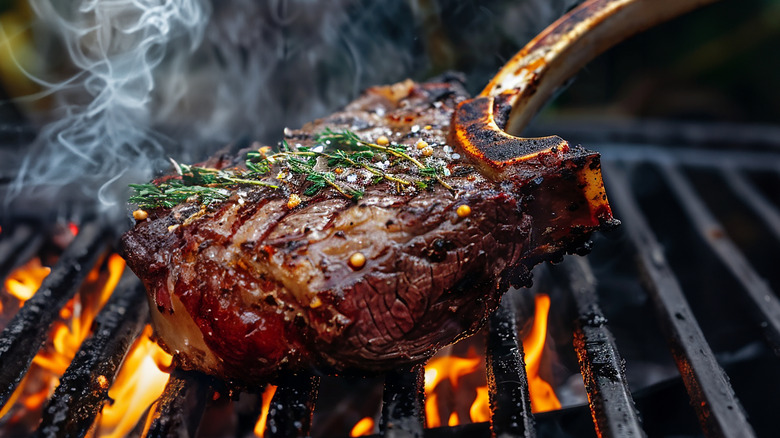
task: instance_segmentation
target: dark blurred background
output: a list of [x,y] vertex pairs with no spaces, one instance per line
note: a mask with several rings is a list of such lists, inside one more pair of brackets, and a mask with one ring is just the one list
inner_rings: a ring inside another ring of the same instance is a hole
[[[447,0],[371,1],[342,0],[335,2],[233,0],[210,4],[211,16],[203,46],[191,68],[192,75],[199,74],[214,57],[223,64],[232,60],[245,65],[244,89],[265,89],[255,99],[274,106],[254,114],[253,122],[236,128],[235,135],[252,134],[272,143],[284,126],[297,126],[314,117],[324,115],[349,101],[367,86],[398,81],[408,77],[421,81],[450,69],[465,73],[470,91],[476,93],[508,58],[546,25],[579,2],[570,0],[461,1]],[[780,0],[723,0],[632,38],[590,63],[545,112],[544,117],[627,118],[639,117],[777,124],[780,111],[780,87],[777,80],[780,66]],[[1,0],[0,21],[3,31],[1,83],[6,97],[17,98],[47,89],[24,76],[14,64],[17,60],[27,72],[49,82],[62,81],[78,72],[61,46],[56,30],[46,29],[25,0]],[[41,123],[51,117],[52,99],[8,101],[2,107],[2,122]],[[192,88],[188,99],[197,100],[206,91]],[[237,91],[236,104],[254,99]],[[179,114],[161,122],[184,123]],[[262,77],[251,77],[252,68],[265,72]],[[262,66],[251,67],[252,59],[265,61]],[[77,7],[80,2],[71,0],[62,2]]]
[[[127,183],[146,179],[168,167],[168,156],[187,163],[200,160],[226,145],[242,146],[254,140],[273,145],[281,138],[284,127],[296,127],[345,105],[368,86],[411,79],[424,80],[449,70],[464,72],[470,92],[477,94],[501,65],[543,28],[580,2],[575,0],[417,0],[395,1],[177,0],[142,2],[148,10],[139,11],[141,2],[115,0],[113,9],[83,0],[0,0],[0,154],[0,181],[15,183],[14,196],[35,186],[78,187],[79,196],[93,198],[100,189],[103,204],[114,205],[108,198],[125,199]],[[639,119],[774,125],[780,120],[780,87],[777,80],[780,59],[780,0],[723,0],[632,38],[590,63],[542,113],[530,129],[535,134],[553,134],[571,124],[604,131]],[[100,127],[86,136],[78,130]],[[161,4],[167,8],[165,14],[153,9]],[[143,31],[127,32],[131,23]]]
[[660,118],[679,120],[714,121],[778,124],[780,112],[780,2],[773,0],[726,1],[706,7],[639,35],[607,52],[581,72],[571,87],[557,99],[545,116]]

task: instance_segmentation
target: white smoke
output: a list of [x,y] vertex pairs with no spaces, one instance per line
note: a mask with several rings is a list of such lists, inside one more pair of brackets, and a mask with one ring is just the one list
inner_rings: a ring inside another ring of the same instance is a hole
[[53,193],[64,186],[94,197],[98,186],[101,203],[108,206],[117,202],[108,194],[125,190],[112,190],[111,186],[126,187],[126,182],[149,179],[153,167],[147,164],[162,157],[167,139],[154,132],[151,128],[155,85],[155,70],[169,53],[181,53],[186,56],[199,46],[208,17],[208,4],[198,0],[30,0],[30,5],[49,31],[56,34],[70,61],[77,71],[72,77],[59,83],[51,84],[34,79],[47,86],[56,99],[56,112],[51,123],[43,127],[38,137],[27,152],[11,190],[11,194],[37,187]]
[[36,32],[42,57],[65,60],[53,63],[51,70],[61,73],[57,79],[33,77],[55,101],[53,112],[32,119],[45,123],[36,141],[22,152],[24,157],[6,200],[33,199],[51,206],[72,200],[85,205],[97,198],[104,211],[122,212],[128,183],[148,181],[157,172],[168,167],[168,156],[182,162],[199,161],[227,144],[256,140],[271,144],[280,138],[284,127],[296,128],[349,102],[368,86],[398,81],[409,77],[421,81],[448,68],[467,72],[472,92],[481,89],[503,60],[496,47],[520,47],[576,0],[503,0],[488,4],[474,0],[327,0],[29,0],[39,20]]

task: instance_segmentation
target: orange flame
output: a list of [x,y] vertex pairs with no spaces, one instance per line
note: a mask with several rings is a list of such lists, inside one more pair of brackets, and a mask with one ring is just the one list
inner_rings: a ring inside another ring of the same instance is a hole
[[107,395],[114,401],[105,405],[95,427],[97,437],[112,438],[124,437],[130,433],[150,406],[160,397],[170,377],[169,370],[172,360],[172,356],[165,352],[151,338],[153,332],[151,326],[147,324],[142,335],[138,337],[129,352]]
[[[19,300],[20,307],[27,300],[32,297],[39,288],[45,278],[51,273],[51,268],[42,266],[40,258],[35,257],[22,266],[13,271],[7,278],[4,285],[7,292]],[[0,307],[1,312],[3,307]]]
[[[435,390],[440,383],[448,379],[453,389],[457,389],[461,377],[475,372],[479,367],[481,360],[479,357],[469,358],[464,358],[451,356],[432,359],[425,367],[425,382],[424,387],[426,398],[425,407],[427,428],[442,426],[438,403],[439,397]],[[453,421],[457,422],[457,414],[454,420],[451,415],[448,424]]]
[[478,388],[477,389],[477,396],[469,411],[470,418],[473,423],[486,422],[490,420],[490,412],[489,403],[488,386],[483,386]]
[[[539,293],[536,297],[536,313],[532,330],[523,340],[523,346],[525,353],[526,369],[533,412],[542,412],[562,407],[550,384],[543,380],[539,374],[541,359],[547,335],[547,322],[550,306],[550,297]],[[465,358],[450,356],[432,359],[425,368],[425,390],[426,400],[425,407],[427,428],[442,426],[442,413],[439,404],[441,395],[437,389],[438,385],[445,380],[449,381],[453,390],[457,390],[462,378],[480,369],[481,358]],[[468,412],[472,423],[490,421],[488,386],[476,387],[475,399]],[[452,426],[460,424],[461,420],[457,412],[451,411],[447,420],[447,425]]]
[[[99,268],[95,268],[88,274],[84,288],[60,310],[60,316],[64,319],[54,323],[52,330],[52,339],[53,349],[47,349],[41,352],[33,359],[34,363],[58,376],[63,374],[75,355],[84,339],[89,335],[92,323],[99,311],[111,295],[121,276],[125,266],[125,262],[119,255],[113,254],[108,259],[108,276],[104,282],[99,282],[100,272]],[[99,286],[103,286],[99,291],[85,290]]]
[[550,297],[545,294],[537,294],[535,299],[536,311],[534,322],[531,332],[523,340],[523,347],[525,354],[525,359],[531,399],[532,412],[543,412],[562,408],[561,404],[550,384],[542,379],[539,375],[539,370],[547,334],[547,323],[550,306]]
[[373,418],[369,417],[365,417],[358,422],[353,428],[350,433],[350,437],[357,437],[361,436],[370,435],[374,430],[375,423]]
[[273,385],[268,385],[265,389],[262,395],[262,406],[261,413],[255,426],[254,432],[257,437],[263,437],[265,431],[267,418],[270,407],[271,402],[274,395],[277,389],[277,387]]

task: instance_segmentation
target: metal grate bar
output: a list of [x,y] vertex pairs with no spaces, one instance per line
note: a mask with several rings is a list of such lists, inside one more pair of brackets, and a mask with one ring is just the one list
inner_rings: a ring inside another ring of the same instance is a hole
[[780,240],[780,211],[754,188],[752,184],[738,171],[732,167],[723,168],[723,174],[726,181],[738,197],[746,202],[750,208],[754,210],[760,218],[774,235],[776,239]]
[[604,168],[611,199],[621,215],[623,226],[636,252],[640,271],[644,277],[646,288],[653,299],[656,311],[692,402],[704,430],[708,436],[729,437],[749,437],[755,435],[725,374],[718,364],[686,300],[679,284],[664,256],[663,249],[653,234],[630,191],[628,177],[617,166],[605,163]]
[[383,436],[391,438],[419,438],[423,436],[424,376],[424,369],[422,365],[415,365],[410,368],[388,372],[385,377],[382,412],[382,418],[380,424],[380,429]]
[[487,372],[491,413],[492,434],[496,437],[508,438],[513,437],[524,437],[531,438],[536,436],[534,420],[532,413],[525,364],[523,358],[522,345],[518,342],[515,309],[511,294],[505,294],[500,306],[490,317],[487,347]]
[[605,324],[607,321],[600,308],[596,292],[596,281],[588,261],[583,257],[566,258],[561,267],[565,272],[570,290],[578,309],[578,319],[575,324],[574,342],[584,383],[588,394],[590,408],[597,434],[601,437],[644,437],[637,411],[628,386],[622,359],[619,354],[612,334]]
[[272,399],[269,410],[265,435],[271,438],[304,437],[309,435],[311,420],[317,396],[320,380],[318,376],[302,374],[291,374],[281,378],[279,385]]
[[0,401],[0,407],[5,404],[23,377],[40,347],[46,338],[49,329],[61,309],[74,294],[100,255],[105,244],[103,237],[103,228],[96,223],[88,223],[82,227],[78,235],[62,255],[35,295],[25,303],[0,336]]
[[22,223],[16,225],[7,237],[0,240],[0,279],[5,279],[11,272],[15,268],[31,258],[37,251],[43,242],[44,237],[41,233],[37,233],[32,225]]
[[35,436],[57,437],[62,436],[85,436],[108,398],[108,391],[130,347],[137,336],[141,333],[148,316],[144,289],[134,275],[128,272],[123,277],[114,293],[95,320],[93,336],[84,341],[79,351],[61,379],[60,383],[43,412],[42,421]]
[[155,404],[155,409],[152,415],[152,420],[145,438],[164,438],[195,437],[208,399],[213,391],[210,379],[198,373],[183,371],[176,368],[172,373],[162,395]]
[[765,281],[761,278],[738,248],[728,237],[725,231],[701,200],[696,194],[694,189],[675,165],[662,165],[661,169],[687,215],[695,225],[696,230],[746,290],[748,296],[751,300],[752,308],[775,351],[775,354],[780,355],[780,302]]

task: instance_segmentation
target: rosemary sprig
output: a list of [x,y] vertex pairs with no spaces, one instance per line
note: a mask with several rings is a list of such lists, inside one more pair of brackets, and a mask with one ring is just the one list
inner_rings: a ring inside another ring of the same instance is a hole
[[206,168],[183,164],[175,163],[177,167],[178,172],[182,177],[182,181],[191,186],[224,187],[233,186],[239,184],[245,184],[261,186],[273,188],[279,188],[279,186],[262,181],[258,179],[252,179],[252,174],[256,171],[245,172],[226,170],[221,170]]
[[160,207],[171,208],[192,198],[196,198],[202,205],[207,205],[227,199],[231,195],[229,191],[223,188],[199,186],[189,186],[178,180],[172,180],[157,185],[152,183],[142,184],[131,184],[130,186],[137,193],[128,200],[136,204],[141,208],[158,208]]
[[[307,196],[313,196],[326,186],[330,186],[344,196],[351,199],[360,199],[363,195],[363,191],[347,187],[343,187],[336,183],[336,175],[332,172],[322,172],[315,170],[316,160],[316,153],[312,153],[307,151],[299,151],[297,152],[283,152],[270,157],[274,159],[286,158],[286,162],[291,172],[306,175],[306,181],[313,183],[303,193]],[[309,159],[302,159],[297,156],[309,156]]]
[[[379,180],[385,179],[401,185],[407,186],[411,185],[411,182],[394,176],[385,172],[370,164],[369,160],[373,158],[375,154],[371,150],[349,153],[342,150],[336,150],[331,153],[320,151],[316,151],[309,148],[300,148],[302,150],[286,152],[280,152],[267,157],[274,161],[288,159],[291,157],[324,157],[327,161],[328,167],[333,168],[363,168],[379,178]],[[294,160],[292,167],[301,167]],[[293,173],[309,173],[299,171]]]
[[228,188],[238,185],[254,185],[275,188],[279,187],[254,178],[253,171],[243,173],[236,170],[221,170],[199,167],[172,162],[182,179],[171,179],[157,185],[152,183],[142,184],[131,184],[130,187],[135,191],[135,195],[128,200],[142,208],[170,208],[194,198],[201,204],[206,206],[227,199],[230,195]]
[[[246,169],[214,169],[172,162],[181,179],[171,179],[161,183],[135,184],[129,186],[136,192],[129,200],[142,208],[170,208],[187,201],[196,200],[204,206],[223,201],[230,196],[230,189],[239,185],[254,185],[277,189],[280,187],[264,181],[275,166],[282,166],[281,170],[305,176],[304,181],[308,184],[302,193],[307,196],[313,196],[326,187],[330,187],[347,198],[357,200],[363,196],[363,190],[339,183],[336,172],[344,168],[364,169],[373,175],[372,184],[386,180],[394,183],[399,191],[402,186],[414,185],[419,189],[427,189],[434,180],[449,189],[453,188],[441,178],[446,173],[441,166],[427,165],[407,153],[405,146],[393,145],[381,145],[365,141],[351,131],[336,132],[328,128],[315,137],[315,146],[292,148],[283,140],[279,153],[267,154],[271,148],[249,152],[245,163]],[[373,163],[378,152],[395,157],[413,164],[424,179],[419,181],[409,181],[387,172]]]
[[440,174],[441,170],[435,167],[427,166],[415,158],[407,154],[405,147],[391,145],[383,146],[378,144],[365,141],[359,138],[354,132],[347,130],[340,132],[333,131],[328,127],[314,139],[319,143],[326,144],[337,144],[359,150],[367,148],[378,150],[383,152],[409,161],[417,167],[422,175],[432,177],[443,186],[450,190],[454,189],[442,179]]

